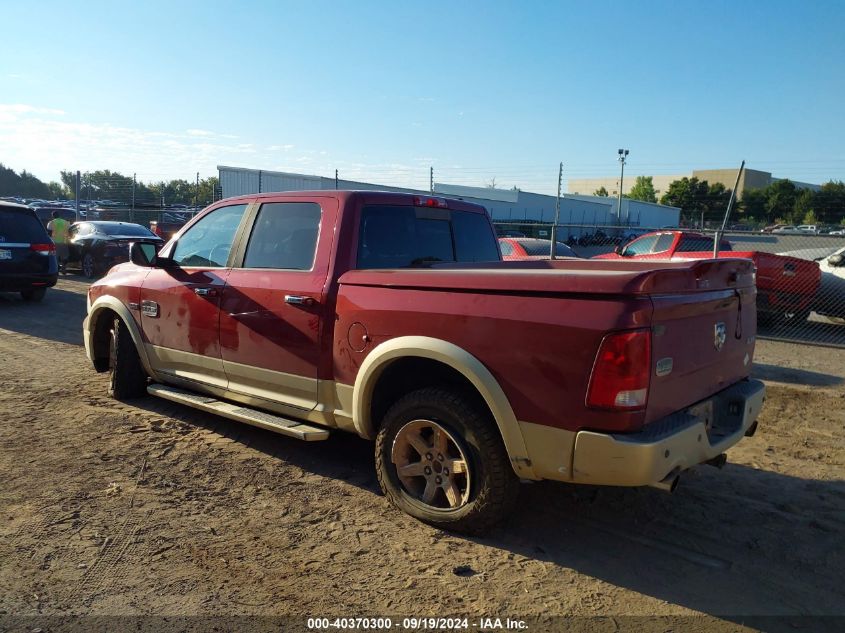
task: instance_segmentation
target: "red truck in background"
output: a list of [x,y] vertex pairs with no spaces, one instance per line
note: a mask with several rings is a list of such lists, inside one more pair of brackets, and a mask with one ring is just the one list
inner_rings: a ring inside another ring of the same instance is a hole
[[[805,322],[809,315],[821,282],[821,272],[817,262],[759,251],[735,251],[729,241],[723,239],[720,243],[720,257],[743,258],[752,260],[756,266],[757,312],[759,321],[766,324],[779,322],[797,324]],[[615,252],[595,256],[591,259],[663,260],[682,261],[709,259],[713,257],[714,240],[712,236],[688,231],[668,230],[649,233],[617,248]]]
[[117,400],[152,395],[303,440],[323,440],[338,430],[374,440],[376,472],[384,493],[395,506],[421,520],[453,531],[481,532],[513,508],[521,479],[674,489],[682,472],[700,463],[724,464],[724,451],[755,431],[765,391],[761,382],[749,379],[755,343],[755,296],[753,263],[742,259],[673,262],[567,260],[502,262],[491,220],[483,207],[462,201],[389,192],[317,191],[249,195],[217,202],[189,222],[158,253],[153,245],[133,244],[130,262],[117,266],[90,287],[83,331],[87,355],[97,371],[110,372],[109,391]]

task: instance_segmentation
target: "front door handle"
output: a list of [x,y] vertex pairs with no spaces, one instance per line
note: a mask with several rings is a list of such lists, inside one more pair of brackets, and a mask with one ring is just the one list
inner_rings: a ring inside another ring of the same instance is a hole
[[285,295],[285,303],[292,305],[301,305],[308,306],[312,305],[315,301],[312,297],[293,295]]
[[202,297],[212,297],[217,296],[217,290],[214,288],[204,288],[200,287],[194,289],[195,294]]

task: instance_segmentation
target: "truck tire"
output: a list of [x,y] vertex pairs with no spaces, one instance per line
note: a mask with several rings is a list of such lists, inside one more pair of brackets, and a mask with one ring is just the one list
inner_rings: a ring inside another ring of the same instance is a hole
[[409,393],[396,402],[386,413],[376,440],[375,454],[377,475],[381,488],[394,506],[419,520],[443,529],[471,534],[482,534],[512,510],[518,496],[519,481],[510,464],[506,450],[498,431],[488,413],[459,393],[443,388],[426,388]]
[[109,355],[109,383],[108,392],[110,396],[117,400],[128,400],[146,395],[147,376],[141,364],[136,347],[126,326],[120,318],[115,318],[111,332]]

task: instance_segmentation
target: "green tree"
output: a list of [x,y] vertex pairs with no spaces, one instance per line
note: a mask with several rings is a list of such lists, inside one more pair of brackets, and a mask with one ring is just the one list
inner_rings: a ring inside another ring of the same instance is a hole
[[595,191],[594,191],[593,195],[603,197],[608,197],[608,193],[607,189],[603,186],[600,187],[600,188]]
[[628,195],[629,198],[647,202],[657,202],[656,193],[653,184],[653,177],[638,176]]
[[750,221],[767,222],[767,210],[766,205],[767,197],[765,189],[753,189],[745,191],[742,195],[742,199],[738,204],[738,212]]
[[794,208],[798,195],[795,185],[787,179],[776,181],[767,187],[766,192],[767,202],[766,200],[767,221],[771,222],[779,218],[794,222]]
[[49,187],[39,179],[32,174],[23,169],[19,175],[12,169],[0,164],[0,195],[5,196],[18,196],[26,198],[51,198]]
[[845,184],[841,181],[829,181],[821,186],[820,191],[813,193],[813,208],[820,222],[830,224],[836,224],[845,220]]

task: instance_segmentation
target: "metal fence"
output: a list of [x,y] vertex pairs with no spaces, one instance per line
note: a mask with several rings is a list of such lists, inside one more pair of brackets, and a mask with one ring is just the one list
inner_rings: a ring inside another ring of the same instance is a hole
[[[722,243],[735,254],[756,253],[758,298],[758,335],[762,338],[845,348],[845,235],[781,234],[745,231],[730,231],[723,234]],[[657,261],[661,253],[683,259],[695,252],[712,252],[714,230],[691,230],[684,235],[683,242],[673,240],[674,236],[660,237],[645,235],[661,228],[578,225],[557,225],[557,241],[568,244],[578,257],[589,258],[618,250],[621,257],[648,257]],[[523,237],[550,240],[552,224],[514,223],[497,223],[496,227],[500,237],[511,237],[516,244]],[[635,246],[631,242],[639,237]]]

